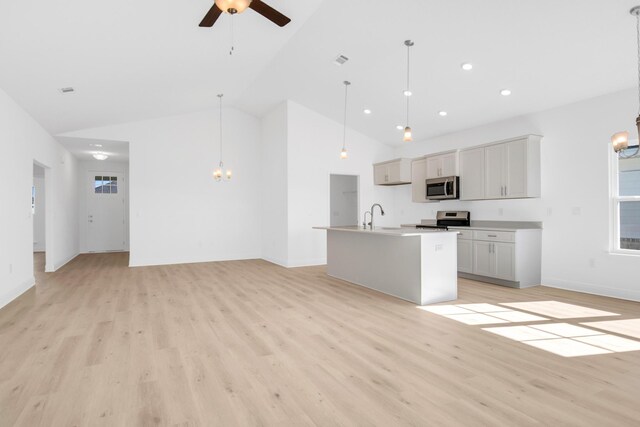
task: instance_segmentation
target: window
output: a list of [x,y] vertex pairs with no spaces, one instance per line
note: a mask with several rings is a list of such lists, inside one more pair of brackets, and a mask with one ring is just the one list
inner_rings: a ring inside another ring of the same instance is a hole
[[612,249],[616,251],[640,254],[640,157],[628,158],[622,156],[635,153],[637,146],[632,146],[625,150],[620,157],[614,154],[612,164],[613,177],[612,194],[613,215],[614,219]]
[[94,181],[94,194],[118,194],[118,186],[117,177],[109,176],[95,176]]

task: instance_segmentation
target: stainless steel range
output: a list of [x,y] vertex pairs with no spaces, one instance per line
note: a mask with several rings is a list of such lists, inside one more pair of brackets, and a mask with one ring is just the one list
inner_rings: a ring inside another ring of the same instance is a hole
[[451,226],[461,227],[466,227],[470,226],[470,211],[438,211],[436,217],[436,224],[420,224],[416,225],[416,228],[423,228],[440,229],[447,230]]

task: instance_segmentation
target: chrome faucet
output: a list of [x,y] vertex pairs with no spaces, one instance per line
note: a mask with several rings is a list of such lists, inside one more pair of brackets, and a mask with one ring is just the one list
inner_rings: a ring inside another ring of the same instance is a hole
[[363,224],[363,228],[366,229],[368,224],[366,220],[367,216],[367,214],[371,215],[371,213],[370,211],[366,211],[364,214]]
[[381,215],[384,216],[385,214],[383,209],[381,205],[377,203],[373,204],[370,211],[371,215],[371,221],[370,223],[372,231],[374,228],[374,209],[377,205],[380,209]]

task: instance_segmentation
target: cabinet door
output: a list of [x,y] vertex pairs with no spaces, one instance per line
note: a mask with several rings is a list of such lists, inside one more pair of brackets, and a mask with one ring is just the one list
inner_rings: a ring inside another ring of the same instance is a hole
[[515,244],[509,243],[493,243],[493,255],[495,259],[495,272],[494,277],[507,280],[515,280]]
[[496,199],[504,197],[504,191],[506,155],[506,144],[501,144],[497,145],[491,146],[485,148],[485,197],[489,199]]
[[457,255],[458,271],[463,272],[469,273],[473,273],[473,241],[458,238],[457,247]]
[[435,156],[433,157],[429,157],[426,159],[427,177],[429,179],[433,178],[437,178],[441,176],[441,160],[439,156]]
[[441,170],[442,176],[448,177],[449,176],[458,176],[457,165],[457,153],[451,153],[440,156],[441,160]]
[[387,183],[388,181],[387,164],[382,164],[384,165],[375,165],[374,168],[374,184],[379,185]]
[[484,185],[485,181],[484,173],[485,169],[485,148],[479,148],[460,152],[460,198],[463,200],[476,200],[485,198],[485,189]]
[[425,182],[426,178],[426,160],[424,159],[412,161],[411,168],[412,199],[413,202],[427,202],[426,195],[426,186]]
[[398,162],[387,163],[387,182],[391,183],[396,182],[400,182],[402,181],[401,170],[401,164],[402,163]]
[[494,277],[495,273],[495,258],[492,252],[492,247],[493,243],[481,241],[473,241],[473,273],[479,275]]
[[505,196],[514,198],[527,196],[527,140],[523,139],[506,144],[506,165],[507,167],[505,175]]

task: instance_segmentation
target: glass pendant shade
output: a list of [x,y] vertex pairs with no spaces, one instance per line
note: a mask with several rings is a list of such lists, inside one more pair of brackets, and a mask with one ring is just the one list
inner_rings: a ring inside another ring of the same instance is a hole
[[343,148],[341,151],[340,156],[341,159],[347,159],[348,157],[348,153],[346,149],[347,148]]
[[404,134],[403,141],[406,142],[410,142],[413,140],[412,137],[412,131],[410,127],[408,126],[407,125],[404,129]]
[[238,13],[243,12],[250,4],[252,0],[215,0],[215,3],[218,8],[224,12],[228,12],[230,9],[234,10]]
[[625,131],[619,132],[614,134],[611,139],[613,148],[616,153],[617,153],[628,148],[629,132]]
[[229,168],[226,172],[226,179],[229,180],[230,180],[232,176],[232,172]]

